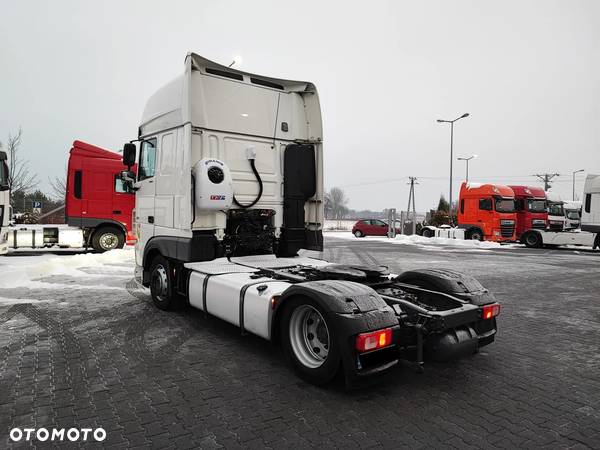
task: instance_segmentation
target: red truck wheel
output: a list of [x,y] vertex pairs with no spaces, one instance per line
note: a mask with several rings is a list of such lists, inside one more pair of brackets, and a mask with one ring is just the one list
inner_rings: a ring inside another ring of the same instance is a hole
[[115,227],[109,226],[104,226],[95,231],[92,237],[92,246],[95,251],[100,252],[123,248],[125,241],[125,237],[122,231]]

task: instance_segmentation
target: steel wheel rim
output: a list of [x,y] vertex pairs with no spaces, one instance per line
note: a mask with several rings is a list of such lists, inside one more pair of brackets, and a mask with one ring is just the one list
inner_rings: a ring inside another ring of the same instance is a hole
[[527,236],[526,241],[530,246],[536,246],[537,244],[537,237],[531,234]]
[[301,305],[293,311],[290,321],[289,330],[291,346],[296,357],[302,365],[312,369],[315,369],[323,365],[327,359],[330,345],[330,336],[326,322],[320,312],[315,308],[309,305]]
[[102,234],[99,240],[100,245],[103,249],[108,250],[110,250],[115,249],[118,243],[118,237],[113,233],[105,233],[103,234]]
[[162,302],[166,301],[167,297],[168,283],[168,279],[166,270],[161,264],[155,267],[152,275],[152,279],[151,283],[152,289],[156,297]]
[[360,237],[362,236],[362,232],[358,231],[357,231],[354,233],[355,237]]

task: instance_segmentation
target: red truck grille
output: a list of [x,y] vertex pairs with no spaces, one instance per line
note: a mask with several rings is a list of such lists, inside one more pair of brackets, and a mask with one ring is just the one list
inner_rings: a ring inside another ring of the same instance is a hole
[[501,232],[501,236],[504,237],[509,237],[513,236],[515,227],[514,224],[510,225],[504,225],[504,224],[500,226]]

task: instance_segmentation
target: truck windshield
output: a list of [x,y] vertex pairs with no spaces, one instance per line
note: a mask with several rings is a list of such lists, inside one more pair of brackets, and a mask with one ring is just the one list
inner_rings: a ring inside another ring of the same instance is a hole
[[556,216],[564,216],[564,211],[562,203],[549,203],[548,206],[548,211],[549,215]]
[[528,199],[527,204],[527,208],[529,212],[537,213],[541,213],[546,211],[546,204],[545,200],[537,199]]
[[498,212],[515,212],[515,203],[514,199],[513,199],[496,198],[495,205],[497,213]]
[[580,215],[578,210],[567,210],[566,213],[566,217],[571,220],[578,220],[580,219]]

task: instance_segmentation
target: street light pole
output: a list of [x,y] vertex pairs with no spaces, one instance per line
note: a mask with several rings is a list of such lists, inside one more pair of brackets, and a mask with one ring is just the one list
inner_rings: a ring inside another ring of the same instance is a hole
[[450,154],[450,170],[449,191],[449,208],[450,216],[452,216],[452,202],[453,182],[452,178],[453,174],[453,127],[455,122],[461,119],[469,116],[468,112],[453,120],[449,120],[439,119],[436,121],[439,123],[451,123],[451,131]]
[[581,170],[577,170],[573,172],[572,173],[573,181],[572,194],[572,198],[574,202],[575,200],[575,174],[578,173],[582,172],[586,169],[579,169]]
[[466,182],[468,182],[469,178],[469,161],[472,159],[476,158],[478,155],[476,155],[476,154],[466,158],[461,157],[457,158],[457,160],[461,160],[466,162]]

